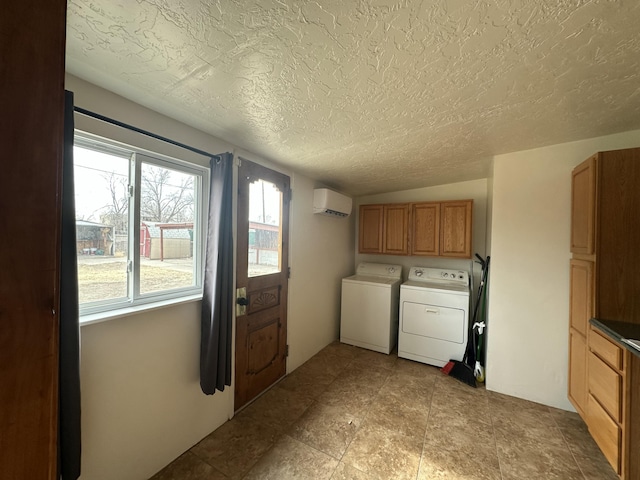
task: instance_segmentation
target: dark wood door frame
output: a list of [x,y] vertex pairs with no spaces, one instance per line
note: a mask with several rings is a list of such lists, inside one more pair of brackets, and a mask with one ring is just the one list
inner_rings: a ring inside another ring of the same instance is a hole
[[[237,266],[236,270],[237,288],[246,287],[246,314],[236,316],[235,392],[234,409],[239,409],[269,387],[286,373],[287,340],[288,246],[290,183],[289,177],[257,164],[241,159],[238,178],[238,215]],[[281,234],[279,238],[280,258],[278,273],[248,277],[249,221],[249,185],[260,179],[273,183],[282,194],[281,215]]]
[[0,222],[4,233],[0,240],[0,478],[53,480],[57,475],[58,340],[60,223],[60,183],[63,146],[66,0],[39,2],[28,0],[24,2],[5,2],[0,20],[2,66],[0,76],[3,113],[0,123],[0,140],[3,146],[3,172],[0,178]]

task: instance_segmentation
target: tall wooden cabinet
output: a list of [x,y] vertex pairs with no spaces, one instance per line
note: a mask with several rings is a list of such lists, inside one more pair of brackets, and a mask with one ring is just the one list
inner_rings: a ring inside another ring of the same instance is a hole
[[640,187],[640,148],[597,153],[576,167],[572,173],[570,294],[569,331],[569,378],[568,397],[587,424],[592,435],[617,473],[625,480],[640,478],[640,461],[628,453],[640,447],[640,440],[632,413],[640,408],[640,397],[629,392],[638,391],[638,375],[633,376],[633,372],[640,370],[640,357],[633,356],[621,346],[588,325],[591,317],[640,324]]

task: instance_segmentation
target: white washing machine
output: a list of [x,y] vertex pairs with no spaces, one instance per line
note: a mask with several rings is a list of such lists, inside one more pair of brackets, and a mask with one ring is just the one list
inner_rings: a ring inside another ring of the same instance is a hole
[[401,284],[400,295],[399,329],[398,340],[398,356],[420,362],[442,367],[452,359],[462,361],[467,344],[470,301],[469,273],[465,271],[420,267],[411,267],[407,282]]
[[342,279],[340,342],[388,354],[395,346],[397,341],[399,292],[403,268],[399,265],[378,264],[364,262],[358,265],[355,275]]

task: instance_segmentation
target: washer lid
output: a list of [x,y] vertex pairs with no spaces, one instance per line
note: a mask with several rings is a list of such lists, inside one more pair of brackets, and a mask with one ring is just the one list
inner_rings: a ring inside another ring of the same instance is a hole
[[368,284],[385,285],[393,285],[400,282],[400,278],[395,278],[378,276],[364,275],[359,275],[357,274],[352,276],[344,278],[342,282],[364,283]]
[[356,275],[366,276],[383,277],[395,279],[402,279],[402,265],[397,265],[383,264],[366,262],[362,262],[357,266]]

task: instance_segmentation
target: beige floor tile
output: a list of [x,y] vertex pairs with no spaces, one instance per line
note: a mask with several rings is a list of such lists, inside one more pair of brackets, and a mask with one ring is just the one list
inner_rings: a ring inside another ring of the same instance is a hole
[[436,376],[441,374],[440,370],[436,367],[422,363],[402,358],[398,358],[393,367],[393,372],[403,374],[414,376],[420,378],[432,378],[435,380]]
[[486,390],[483,385],[473,388],[428,365],[343,344],[334,341],[259,399],[155,476],[152,480],[216,480],[220,478],[303,478],[345,480],[435,479],[464,480],[614,480],[618,478],[591,437],[582,419],[576,414]]
[[279,435],[278,431],[262,423],[256,422],[247,417],[232,419],[224,424],[191,449],[193,453],[229,477],[234,479],[241,478],[275,442]]
[[360,428],[343,457],[343,461],[359,470],[382,479],[393,479],[398,480],[415,479],[417,475],[422,447],[422,438],[415,438],[404,435],[396,430],[391,430],[367,423]]
[[229,478],[211,466],[191,452],[186,452],[173,462],[149,480],[223,480]]
[[340,459],[348,446],[355,436],[356,432],[362,421],[361,416],[356,416],[343,406],[329,406],[321,404],[315,404],[295,423],[288,433],[293,438],[334,457]]
[[619,476],[615,472],[606,459],[602,454],[595,456],[573,455],[578,465],[584,476],[585,480],[619,480]]
[[311,372],[301,367],[285,377],[278,385],[279,388],[298,393],[309,399],[315,399],[322,394],[336,378],[328,374],[317,374],[317,372]]
[[324,348],[321,352],[325,352],[333,354],[338,355],[352,359],[358,356],[361,352],[359,347],[357,347],[343,343],[339,341],[334,341]]
[[272,447],[248,473],[245,479],[278,480],[291,479],[289,480],[302,479],[317,480],[330,479],[338,464],[337,460],[290,437],[285,435]]
[[343,407],[356,416],[363,416],[371,405],[378,392],[379,388],[374,385],[367,385],[357,384],[348,379],[340,378],[328,387],[325,392],[318,397],[317,402],[324,405],[332,406]]
[[389,369],[393,368],[398,358],[396,353],[386,354],[366,349],[360,349],[359,354],[354,358],[354,362],[372,367],[373,366]]
[[502,480],[501,472],[496,450],[494,445],[475,444],[471,442],[458,443],[453,440],[436,445],[429,442],[425,442],[418,475],[418,480],[430,480],[434,479],[453,480]]
[[370,424],[379,426],[391,430],[396,430],[405,435],[416,437],[420,437],[424,436],[425,431],[429,414],[428,404],[425,406],[421,400],[409,396],[405,397],[389,394],[380,393],[375,399],[367,412],[365,419],[365,424]]
[[333,475],[330,480],[378,480],[378,476],[371,476],[359,470],[354,467],[344,463],[345,462],[340,462]]
[[322,375],[325,374],[334,378],[344,371],[352,362],[354,358],[336,354],[333,352],[323,349],[317,354],[302,365],[311,375],[316,374]]
[[566,446],[549,445],[543,442],[536,445],[529,443],[516,441],[506,444],[502,444],[498,441],[497,448],[503,480],[520,480],[525,479],[548,480],[583,480],[584,478],[573,456]]
[[296,421],[301,417],[308,407],[312,406],[313,400],[301,393],[295,392],[276,386],[263,395],[238,414],[238,418],[247,418],[256,422],[260,422],[281,433],[283,433]]
[[367,388],[373,388],[380,389],[392,373],[390,369],[382,366],[373,364],[369,365],[353,361],[346,370],[341,373],[336,379],[336,381],[349,383]]

